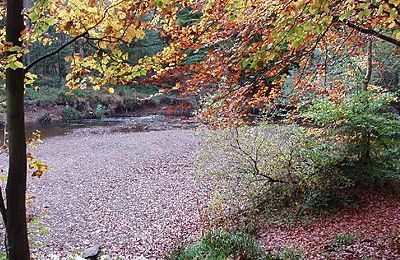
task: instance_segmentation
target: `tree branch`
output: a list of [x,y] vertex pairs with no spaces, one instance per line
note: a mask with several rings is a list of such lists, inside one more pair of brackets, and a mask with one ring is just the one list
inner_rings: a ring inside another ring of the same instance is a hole
[[399,47],[400,47],[400,41],[397,40],[386,35],[380,33],[372,29],[365,28],[358,25],[347,20],[343,21],[343,23],[351,28],[355,29],[357,31],[367,35],[374,36],[380,39],[391,43]]
[[74,42],[79,39],[85,36],[85,35],[89,33],[86,30],[85,32],[76,36],[68,41],[62,45],[57,49],[52,52],[46,54],[33,61],[33,62],[26,66],[25,71],[28,71],[34,66],[41,61],[56,54],[60,52]]
[[253,172],[251,173],[255,176],[259,176],[263,177],[267,179],[269,183],[290,183],[290,182],[273,178],[270,176],[261,172],[258,166],[258,155],[256,159],[252,157],[251,153],[247,152],[242,146],[239,140],[239,132],[237,128],[233,128],[234,133],[233,137],[236,145],[235,147],[231,142],[231,147],[238,149],[242,154],[243,155],[247,156],[247,158],[252,164]]
[[77,40],[89,34],[89,31],[97,27],[106,17],[108,12],[111,8],[116,6],[123,2],[124,0],[121,1],[113,5],[107,7],[102,17],[96,24],[89,28],[88,28],[82,33],[78,35],[71,39],[67,42],[62,45],[56,50],[52,52],[48,53],[43,56],[40,57],[28,65],[26,66],[25,71],[26,72],[39,62],[58,53],[65,48]]

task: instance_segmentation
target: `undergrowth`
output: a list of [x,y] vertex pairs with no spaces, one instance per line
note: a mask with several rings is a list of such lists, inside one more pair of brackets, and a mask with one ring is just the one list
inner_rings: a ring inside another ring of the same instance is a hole
[[204,235],[196,244],[189,245],[178,251],[171,254],[168,259],[171,260],[189,260],[193,259],[216,260],[239,259],[246,260],[292,260],[303,259],[298,250],[292,248],[284,249],[275,254],[271,254],[264,252],[260,245],[248,234],[240,232],[228,232],[220,230],[213,230]]

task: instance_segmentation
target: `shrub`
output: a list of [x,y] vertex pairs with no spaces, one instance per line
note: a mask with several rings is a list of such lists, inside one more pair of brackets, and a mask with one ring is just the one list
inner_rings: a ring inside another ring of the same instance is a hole
[[38,99],[39,95],[40,95],[37,90],[36,90],[32,88],[25,88],[25,94],[24,98],[27,100],[34,100]]
[[[395,100],[394,96],[386,92],[371,90],[353,94],[343,102],[336,104],[332,102],[321,100],[314,103],[305,115],[308,118],[319,125],[323,131],[319,138],[323,138],[336,152],[333,157],[332,154],[324,158],[320,155],[315,156],[315,159],[319,160],[321,171],[332,170],[339,173],[343,177],[349,179],[351,183],[357,186],[370,186],[387,183],[398,177],[400,170],[398,157],[400,157],[400,116],[390,110],[389,104]],[[314,149],[318,149],[319,143]]]
[[[327,101],[315,101],[307,112],[302,115],[313,121],[317,126],[302,127],[294,125],[279,125],[261,121],[253,126],[244,126],[237,128],[210,131],[206,130],[200,132],[201,145],[196,166],[196,172],[199,180],[212,188],[212,196],[210,207],[214,219],[229,221],[221,224],[232,224],[232,216],[236,219],[233,224],[243,224],[238,219],[249,221],[248,216],[254,216],[261,212],[277,213],[288,213],[281,210],[286,209],[295,214],[316,212],[347,203],[352,203],[359,198],[359,191],[366,188],[387,187],[398,179],[400,171],[400,116],[390,111],[390,103],[395,100],[394,95],[376,90],[352,94],[340,104]],[[221,225],[216,220],[214,224]]]
[[[292,204],[293,193],[297,192],[299,177],[306,173],[310,168],[306,163],[300,148],[302,144],[302,128],[295,126],[268,125],[267,123],[262,123],[257,126],[246,126],[228,130],[206,131],[200,132],[201,145],[196,166],[197,175],[199,180],[212,185],[214,194],[213,206],[218,207],[229,214],[256,209],[270,203]],[[273,196],[267,196],[273,192]],[[219,201],[214,199],[219,197]]]
[[198,242],[185,248],[178,252],[172,254],[169,258],[171,260],[184,260],[195,259],[214,260],[237,259],[262,259],[266,260],[275,258],[269,255],[265,254],[259,244],[248,235],[244,233],[230,233],[219,230],[215,230],[208,233]]
[[36,118],[35,122],[41,126],[43,126],[50,125],[53,121],[53,119],[50,113],[46,113],[41,115]]
[[61,115],[63,119],[69,120],[73,120],[78,119],[78,113],[76,109],[75,108],[68,105],[61,110]]

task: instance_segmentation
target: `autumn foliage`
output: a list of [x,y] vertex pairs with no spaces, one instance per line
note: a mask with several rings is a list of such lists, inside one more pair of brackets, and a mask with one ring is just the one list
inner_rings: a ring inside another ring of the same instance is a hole
[[[208,123],[221,126],[246,124],[265,110],[274,109],[278,106],[275,102],[284,96],[286,102],[282,105],[293,118],[316,97],[325,99],[338,108],[354,90],[383,89],[371,84],[372,53],[373,44],[384,42],[395,46],[397,53],[400,46],[400,0],[183,0],[38,0],[31,6],[25,6],[22,14],[23,1],[7,0],[7,7],[0,5],[0,20],[8,20],[6,28],[0,27],[0,77],[6,77],[8,98],[8,126],[12,129],[10,151],[18,156],[10,157],[10,164],[16,166],[9,176],[18,192],[8,196],[16,198],[18,209],[9,210],[19,218],[14,223],[17,227],[9,230],[23,230],[9,237],[23,238],[25,259],[29,253],[26,236],[25,204],[26,179],[20,177],[25,175],[27,158],[35,176],[39,176],[48,168],[30,154],[25,156],[24,116],[23,95],[25,85],[33,84],[37,77],[32,71],[35,66],[72,46],[73,50],[66,59],[70,66],[65,82],[69,89],[91,88],[113,94],[115,85],[132,85],[144,83],[156,84],[165,88],[164,92],[199,95],[203,100],[202,119]],[[165,43],[165,48],[153,55],[144,57],[137,60],[130,49],[135,42],[144,39],[149,32],[157,32]],[[359,71],[351,64],[346,76],[331,73],[330,69],[339,57],[351,57],[353,62],[360,66]],[[45,54],[32,60],[27,58],[34,44],[44,47]],[[360,139],[368,142],[374,139],[364,130]],[[292,82],[289,92],[287,81],[289,77]],[[35,136],[27,144],[33,144],[37,140]],[[365,79],[359,76],[365,72]]]

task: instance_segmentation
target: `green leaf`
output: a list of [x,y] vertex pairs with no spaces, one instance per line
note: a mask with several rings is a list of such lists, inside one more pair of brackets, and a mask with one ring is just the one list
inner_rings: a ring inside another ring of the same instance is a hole
[[400,41],[400,31],[397,32],[395,38],[396,36],[396,39]]

